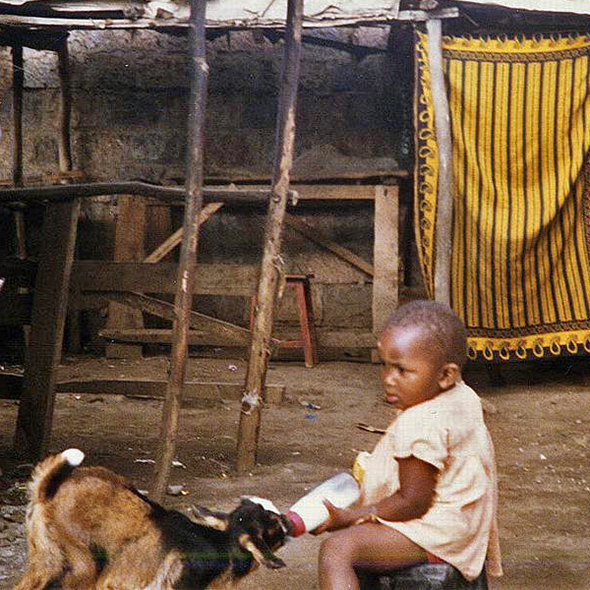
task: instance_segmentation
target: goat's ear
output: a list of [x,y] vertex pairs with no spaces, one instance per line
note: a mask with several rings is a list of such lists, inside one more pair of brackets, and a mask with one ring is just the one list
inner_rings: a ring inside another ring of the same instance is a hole
[[191,509],[193,516],[192,521],[199,524],[221,531],[226,531],[229,524],[229,519],[228,514],[220,512],[214,512],[202,506],[192,505]]
[[238,537],[238,542],[242,548],[251,553],[257,563],[258,563],[272,569],[278,569],[286,566],[284,561],[272,553],[272,552],[265,542],[259,540],[260,547],[255,543],[250,535],[245,532]]

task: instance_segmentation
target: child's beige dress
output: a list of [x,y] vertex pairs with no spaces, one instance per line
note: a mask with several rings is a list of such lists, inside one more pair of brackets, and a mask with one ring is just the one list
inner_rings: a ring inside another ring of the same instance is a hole
[[379,441],[372,453],[363,453],[357,458],[356,473],[363,472],[361,487],[361,503],[365,505],[374,503],[392,494],[399,488],[398,465],[394,458],[405,458],[412,455],[435,466],[439,471],[433,505],[423,517],[405,522],[391,522],[379,519],[383,524],[395,529],[429,552],[456,567],[469,580],[475,579],[481,572],[485,561],[487,573],[498,577],[502,572],[496,522],[497,486],[493,444],[484,422],[480,399],[474,391],[461,381],[451,389],[430,400],[412,407],[400,413]]

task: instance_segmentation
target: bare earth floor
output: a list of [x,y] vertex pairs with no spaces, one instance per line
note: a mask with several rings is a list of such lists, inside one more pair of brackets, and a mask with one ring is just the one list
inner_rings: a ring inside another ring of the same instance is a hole
[[[590,362],[579,360],[503,366],[507,386],[491,385],[484,367],[468,367],[465,379],[486,399],[486,418],[495,442],[500,481],[500,523],[506,576],[490,583],[492,590],[590,589]],[[184,465],[173,468],[171,484],[182,485],[187,495],[167,496],[165,504],[183,509],[195,503],[218,509],[231,509],[243,493],[269,497],[284,511],[305,492],[333,474],[349,469],[357,452],[371,449],[379,436],[356,428],[359,421],[383,429],[394,414],[381,398],[378,366],[366,363],[326,362],[307,370],[299,363],[271,363],[267,381],[286,384],[286,397],[282,405],[270,405],[264,408],[257,465],[248,476],[233,476],[239,411],[239,400],[192,401],[183,411],[176,458]],[[56,403],[51,451],[78,446],[87,454],[86,463],[104,465],[130,477],[139,489],[149,489],[160,426],[161,408],[160,401],[99,394],[59,394]],[[17,412],[17,401],[0,400],[0,467],[5,475],[0,480],[0,590],[11,588],[22,571],[26,552],[23,534],[25,467],[14,461],[10,451]],[[292,541],[279,553],[289,566],[279,571],[257,570],[239,587],[245,590],[317,589],[316,562],[320,539],[308,535]],[[153,356],[142,361],[69,358],[61,369],[61,378],[166,378],[167,358]],[[190,359],[189,379],[243,382],[246,364],[243,359]]]

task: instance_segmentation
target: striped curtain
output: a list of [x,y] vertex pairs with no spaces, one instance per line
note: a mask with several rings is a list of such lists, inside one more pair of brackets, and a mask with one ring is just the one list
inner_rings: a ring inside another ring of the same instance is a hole
[[[464,320],[468,331],[470,359],[504,360],[590,352],[590,279],[588,251],[588,156],[590,140],[590,36],[539,37],[531,38],[443,38],[443,55],[451,114],[455,184],[452,257],[451,304]],[[416,163],[415,178],[416,232],[420,261],[427,290],[432,297],[438,162],[430,88],[426,37],[419,33],[416,46]]]

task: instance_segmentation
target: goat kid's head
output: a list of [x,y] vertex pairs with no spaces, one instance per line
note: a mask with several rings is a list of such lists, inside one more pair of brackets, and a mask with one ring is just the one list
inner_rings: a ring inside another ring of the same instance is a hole
[[200,506],[192,505],[193,521],[200,524],[222,531],[227,531],[231,538],[243,549],[251,554],[256,562],[269,568],[281,568],[286,566],[285,562],[272,553],[284,545],[292,531],[292,526],[289,520],[276,509],[269,501],[247,498],[243,498],[239,506],[230,513],[216,512]]

